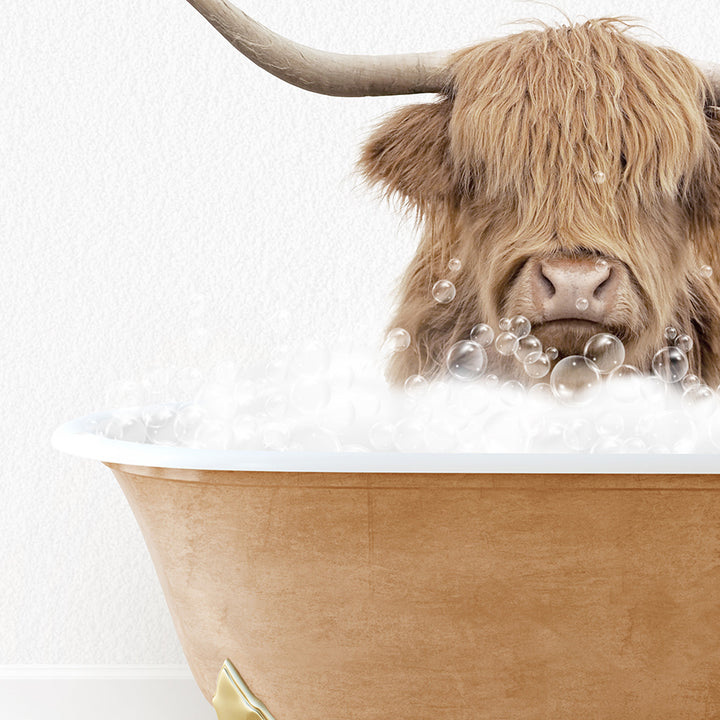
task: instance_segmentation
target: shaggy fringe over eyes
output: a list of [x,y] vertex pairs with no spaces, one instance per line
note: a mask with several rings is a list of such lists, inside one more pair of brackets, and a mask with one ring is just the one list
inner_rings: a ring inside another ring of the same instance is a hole
[[[542,214],[544,197],[562,198],[569,214],[576,209],[588,209],[613,197],[621,182],[635,203],[651,203],[660,196],[675,197],[682,180],[692,174],[701,162],[710,138],[701,111],[711,90],[700,70],[685,57],[671,49],[659,48],[631,38],[626,33],[632,26],[620,18],[601,18],[578,25],[527,31],[460,51],[453,58],[455,100],[450,128],[452,156],[465,173],[470,172],[492,197],[510,193],[521,199],[529,216]],[[601,171],[605,178],[600,196],[593,175]]]

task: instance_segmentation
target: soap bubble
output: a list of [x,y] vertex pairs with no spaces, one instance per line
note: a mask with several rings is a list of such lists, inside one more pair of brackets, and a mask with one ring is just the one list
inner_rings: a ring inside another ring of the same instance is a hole
[[517,337],[506,330],[498,335],[495,340],[495,347],[500,354],[507,356],[513,355],[518,347],[519,341]]
[[454,416],[455,423],[460,422],[464,422],[470,415],[477,415],[484,411],[488,404],[489,397],[485,383],[477,383],[468,385],[464,384],[453,383],[452,391],[452,397],[450,413]]
[[433,285],[432,294],[436,301],[441,304],[448,304],[456,297],[456,289],[454,285],[451,281],[443,279],[438,281]]
[[335,435],[327,430],[309,426],[301,426],[296,428],[290,433],[289,442],[291,448],[304,451],[317,452],[335,452],[340,449],[340,445],[339,441]]
[[623,432],[625,423],[622,415],[616,412],[609,411],[601,414],[595,421],[595,427],[599,435],[615,437],[620,436]]
[[330,390],[327,382],[321,377],[301,377],[294,384],[291,391],[290,399],[294,406],[301,412],[307,414],[313,414],[317,412],[328,403],[330,396]]
[[595,431],[590,420],[580,417],[572,420],[564,427],[563,439],[567,447],[576,452],[587,452],[596,438]]
[[260,432],[264,448],[270,450],[275,450],[279,451],[288,449],[290,433],[287,424],[280,422],[271,422],[263,425]]
[[486,375],[484,380],[486,385],[491,388],[497,387],[499,384],[499,378],[495,373]]
[[486,368],[487,362],[487,356],[485,350],[477,343],[467,340],[463,340],[454,344],[449,350],[447,354],[446,364],[448,369],[452,376],[459,380],[466,381],[474,380],[480,377]]
[[598,258],[595,263],[595,269],[597,272],[601,272],[605,271],[608,267],[608,261],[603,258]]
[[237,408],[237,401],[233,389],[219,383],[207,382],[200,387],[195,397],[195,402],[206,410],[209,416],[225,419],[232,418]]
[[550,383],[535,383],[528,391],[528,397],[543,402],[549,402],[554,401],[554,397]]
[[462,265],[462,261],[458,258],[451,258],[448,264],[448,269],[453,273],[457,272],[461,269]]
[[542,353],[530,362],[525,362],[523,366],[526,373],[529,377],[536,379],[543,377],[550,371],[551,363],[546,353]]
[[682,350],[683,352],[688,353],[692,350],[694,344],[692,338],[688,334],[684,334],[678,336],[675,341],[675,346]]
[[[546,422],[538,423],[533,429],[528,444],[528,451],[540,453],[559,453],[567,451],[563,438],[564,427],[563,423],[548,418]],[[553,395],[552,403],[556,402]]]
[[359,444],[346,444],[341,446],[341,451],[349,453],[365,453],[370,452],[370,448],[364,446]]
[[510,380],[502,384],[501,389],[502,394],[501,398],[504,403],[511,406],[516,406],[522,403],[525,396],[525,388],[519,381]]
[[655,443],[665,445],[675,452],[689,452],[693,449],[695,434],[695,427],[691,420],[682,412],[669,410],[665,410],[656,413],[649,417],[642,425],[644,437],[653,439]]
[[521,315],[518,315],[511,318],[509,328],[508,326],[508,331],[520,339],[524,338],[530,334],[531,330],[531,323],[527,318]]
[[341,397],[332,397],[329,402],[322,410],[319,417],[319,424],[324,429],[334,433],[346,431],[351,428],[356,418],[356,411],[354,405],[349,398]]
[[357,422],[361,424],[373,422],[380,410],[381,406],[381,398],[376,392],[364,392],[361,385],[353,389],[350,395],[356,412]]
[[472,328],[470,334],[470,339],[483,347],[487,347],[492,344],[494,337],[494,332],[491,326],[485,323],[479,323]]
[[144,443],[146,439],[146,430],[144,421],[138,414],[121,410],[115,412],[110,416],[99,422],[95,429],[96,434],[111,439],[129,442]]
[[298,374],[309,376],[318,376],[326,372],[330,363],[330,355],[328,347],[322,342],[313,340],[305,343],[301,348],[295,360],[294,369]]
[[166,405],[151,405],[143,408],[142,415],[145,426],[147,437],[151,443],[159,445],[176,445],[176,439],[174,425],[176,414],[175,410],[171,407]]
[[709,265],[702,265],[699,270],[700,275],[703,277],[707,278],[711,277],[713,273],[713,268]]
[[507,317],[504,317],[499,320],[499,329],[505,332],[509,331],[511,326],[511,319]]
[[192,444],[198,427],[206,417],[206,412],[204,408],[198,405],[191,403],[178,408],[174,422],[174,432],[177,439],[181,444],[188,445]]
[[286,393],[279,391],[274,391],[269,394],[265,400],[265,410],[269,416],[275,419],[280,419],[288,412],[288,399]]
[[370,428],[369,433],[369,440],[371,445],[374,450],[382,452],[393,450],[394,442],[393,443],[394,426],[392,423],[384,421],[375,422]]
[[422,423],[413,418],[409,418],[400,421],[395,427],[393,431],[393,441],[396,448],[401,452],[418,452],[424,449],[424,428]]
[[290,361],[286,354],[277,354],[269,360],[265,368],[265,377],[273,382],[280,383],[285,379],[288,373]]
[[642,438],[636,437],[631,437],[624,440],[621,447],[622,452],[629,454],[645,453],[649,448]]
[[720,450],[720,412],[715,412],[709,419],[707,422],[707,432],[710,440],[716,448]]
[[625,356],[625,350],[621,341],[614,335],[607,333],[600,333],[591,337],[587,342],[584,348],[583,355],[595,364],[601,374],[608,374],[623,364]]
[[679,381],[684,377],[688,370],[688,359],[683,350],[675,346],[668,346],[659,350],[654,356],[652,362],[652,368],[655,376],[666,383],[674,383]]
[[632,403],[636,401],[640,398],[640,388],[643,375],[636,367],[623,364],[611,372],[607,379],[606,387],[610,396],[613,400],[625,403]]
[[596,454],[615,454],[623,452],[623,443],[619,438],[612,436],[603,436],[591,447],[591,453]]
[[686,374],[681,381],[681,386],[684,391],[688,390],[692,387],[700,384],[700,380],[697,375],[691,374]]
[[675,340],[678,334],[677,328],[671,326],[667,326],[664,331],[664,338],[671,342]]
[[207,418],[201,422],[196,431],[192,444],[193,447],[219,449],[227,449],[233,440],[233,434],[231,426],[225,421]]
[[594,172],[592,177],[593,181],[597,184],[603,184],[606,180],[606,176],[604,172],[598,170]]
[[588,309],[589,305],[588,299],[582,297],[577,299],[575,305],[576,309],[580,311],[584,311]]
[[595,366],[583,356],[577,355],[571,355],[558,362],[551,373],[550,383],[556,397],[563,403],[575,405],[584,405],[589,403],[597,397],[601,389],[601,377]]
[[550,360],[554,360],[558,358],[559,352],[557,348],[553,346],[549,346],[545,351],[545,353]]
[[257,446],[259,425],[257,419],[251,415],[240,415],[235,418],[232,423],[232,431],[233,433],[232,446],[238,449],[251,449]]
[[457,443],[458,428],[456,424],[452,422],[452,418],[448,419],[444,418],[430,418],[425,424],[424,439],[425,445],[430,452],[451,452]]
[[643,376],[639,369],[631,365],[623,364],[611,372],[609,376],[609,380],[619,380],[628,381],[637,380],[643,377]]
[[666,397],[667,391],[667,384],[657,376],[653,375],[644,379],[640,386],[640,393],[647,403],[659,405],[663,403]]
[[528,335],[519,339],[517,347],[514,353],[515,357],[522,363],[531,363],[538,359],[542,353],[542,344],[540,340],[533,335]]
[[236,409],[247,409],[254,403],[258,396],[258,386],[252,380],[247,379],[237,382],[233,395],[234,394]]
[[445,407],[449,401],[451,392],[450,383],[442,380],[435,380],[429,384],[427,396],[427,402],[438,406],[439,407]]
[[344,392],[351,388],[357,374],[352,365],[352,356],[347,353],[343,353],[340,358],[336,352],[331,361],[328,378],[331,386],[334,392]]
[[417,375],[412,375],[407,378],[404,384],[404,389],[408,396],[415,398],[421,397],[427,393],[429,383],[425,377],[415,374]]
[[403,351],[407,349],[411,342],[411,337],[409,332],[403,328],[392,328],[387,334],[383,347],[383,352],[386,354],[390,354]]
[[711,388],[703,384],[698,384],[691,387],[684,392],[681,399],[681,403],[684,409],[695,418],[700,418],[707,419],[714,413],[717,407],[716,397]]

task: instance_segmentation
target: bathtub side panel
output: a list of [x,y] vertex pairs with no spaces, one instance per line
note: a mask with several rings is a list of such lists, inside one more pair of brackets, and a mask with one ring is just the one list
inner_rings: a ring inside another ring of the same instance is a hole
[[462,720],[519,720],[591,718],[681,720],[720,716],[720,492],[714,488],[644,488],[598,483],[589,488],[574,488],[568,482],[526,487],[519,481],[504,487],[413,486],[397,477],[403,488],[370,476],[339,488],[314,476],[309,486],[257,482],[246,474],[238,484],[172,480],[115,471],[144,533],[190,666],[208,700],[223,661],[230,658],[254,694],[266,704],[277,720],[374,720],[387,714],[402,720],[435,720],[441,713]]
[[145,537],[188,662],[205,697],[211,699],[223,660],[229,657],[255,695],[268,705],[275,718],[303,717],[297,711],[324,705],[342,712],[349,695],[345,691],[349,677],[356,677],[354,667],[365,662],[369,609],[368,491],[353,489],[239,487],[180,482],[116,473]]

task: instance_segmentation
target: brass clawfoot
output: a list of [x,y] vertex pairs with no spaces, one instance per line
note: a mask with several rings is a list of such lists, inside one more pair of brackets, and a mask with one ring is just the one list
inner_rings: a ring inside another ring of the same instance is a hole
[[275,720],[271,714],[264,705],[251,692],[231,662],[226,659],[218,676],[217,688],[211,704],[215,709],[219,720]]

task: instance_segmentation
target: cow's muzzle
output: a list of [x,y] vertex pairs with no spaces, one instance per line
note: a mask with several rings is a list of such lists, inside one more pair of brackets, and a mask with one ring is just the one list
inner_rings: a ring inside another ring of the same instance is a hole
[[589,322],[604,323],[615,307],[620,283],[618,268],[608,259],[594,257],[586,258],[554,257],[540,260],[531,268],[530,289],[537,319],[543,322],[566,319],[575,319]]

